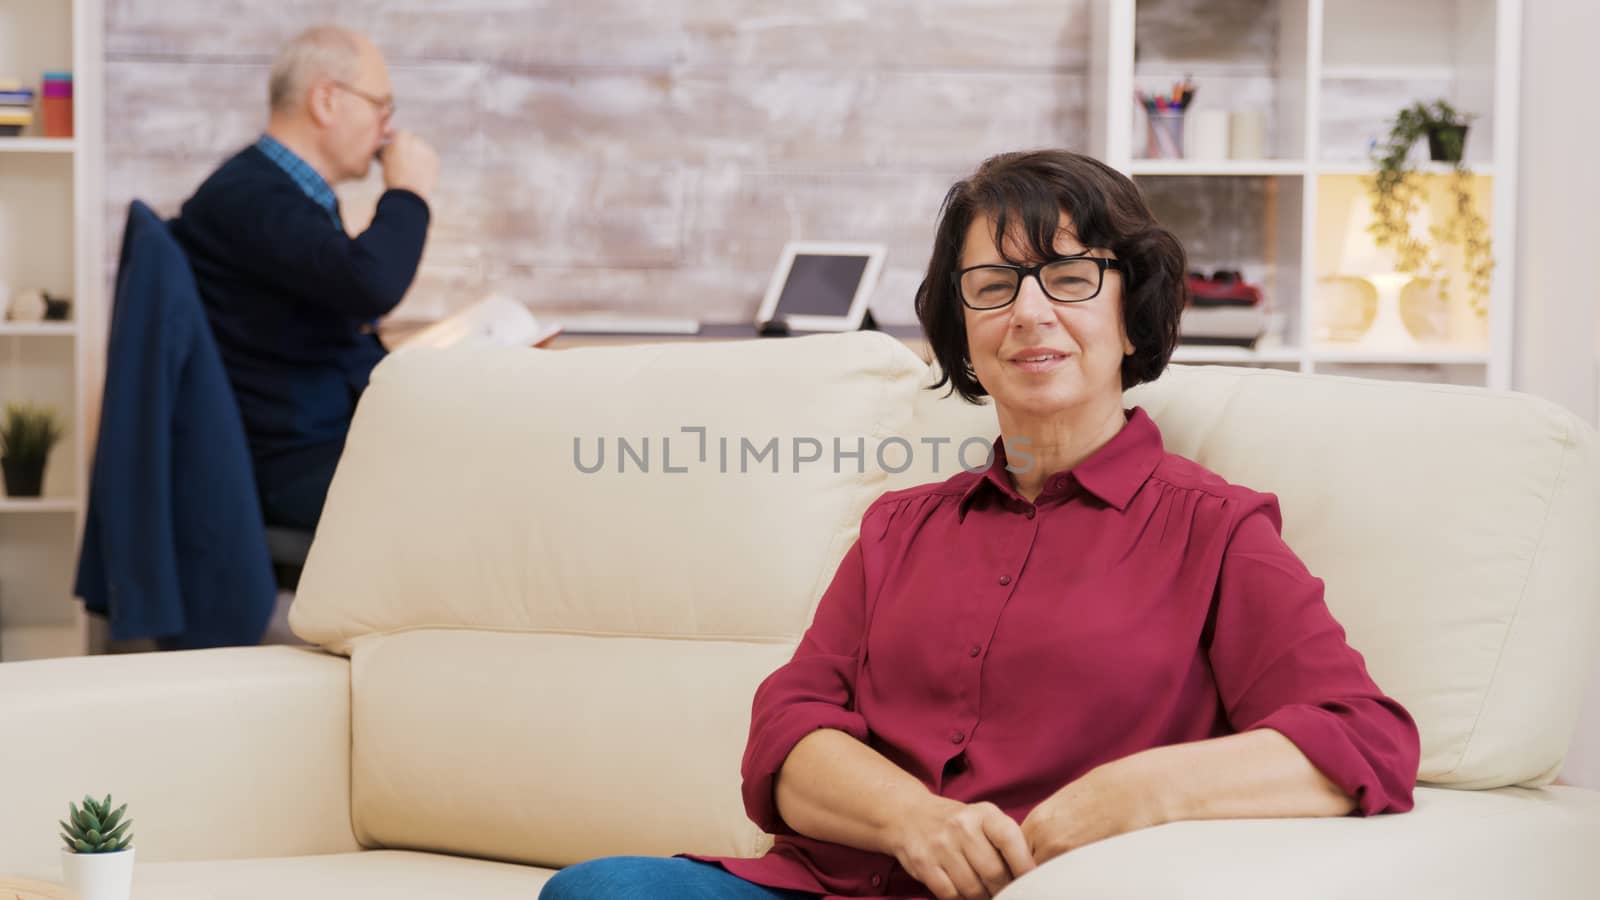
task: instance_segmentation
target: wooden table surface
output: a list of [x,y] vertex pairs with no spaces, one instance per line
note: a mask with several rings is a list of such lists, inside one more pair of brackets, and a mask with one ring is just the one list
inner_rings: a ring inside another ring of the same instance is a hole
[[16,877],[0,876],[0,900],[73,900],[70,892],[61,884]]

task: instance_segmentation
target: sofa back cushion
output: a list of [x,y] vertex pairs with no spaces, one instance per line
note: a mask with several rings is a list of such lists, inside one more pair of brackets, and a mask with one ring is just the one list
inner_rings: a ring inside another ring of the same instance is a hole
[[[949,477],[959,464],[979,465],[996,428],[993,410],[924,389],[934,378],[912,352],[881,334],[561,351],[401,351],[380,366],[360,406],[290,618],[301,636],[353,657],[353,817],[363,842],[559,865],[609,853],[753,853],[766,844],[740,807],[737,773],[755,684],[789,656],[870,501],[884,490]],[[1600,469],[1592,431],[1550,404],[1483,391],[1240,370],[1179,368],[1129,396],[1157,419],[1168,448],[1282,500],[1287,541],[1327,583],[1329,603],[1380,684],[1409,707],[1423,731],[1423,780],[1473,787],[1543,782],[1557,770],[1575,722],[1581,669],[1596,651]]]
[[1224,368],[1195,369],[1135,391],[1129,401],[1143,404],[1161,426],[1168,450],[1194,459],[1232,481],[1279,495],[1286,541],[1326,584],[1326,600],[1378,683],[1413,713],[1422,737],[1421,781],[1467,788],[1544,784],[1556,778],[1574,730],[1585,684],[1581,674],[1600,648],[1600,459],[1593,430],[1566,410],[1536,398],[1480,389]]
[[431,625],[683,638],[760,639],[793,634],[853,536],[851,527],[873,497],[881,474],[794,459],[831,444],[906,431],[923,366],[898,342],[855,334],[841,341],[824,338],[536,352],[509,349],[460,351],[402,350],[377,369],[358,410],[300,586],[292,624],[300,634],[338,650],[363,635]]

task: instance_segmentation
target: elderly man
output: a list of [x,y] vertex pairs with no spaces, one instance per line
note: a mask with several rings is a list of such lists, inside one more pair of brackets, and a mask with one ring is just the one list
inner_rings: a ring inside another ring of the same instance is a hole
[[[314,530],[359,396],[385,350],[375,332],[375,321],[398,305],[415,276],[430,220],[428,200],[437,180],[438,157],[419,137],[392,129],[393,93],[383,56],[367,38],[334,26],[319,26],[300,34],[279,55],[270,76],[270,119],[264,135],[220,166],[184,205],[171,229],[188,254],[241,413],[252,455],[258,491],[267,523]],[[365,177],[374,158],[381,164],[386,189],[367,230],[355,238],[346,232],[332,185]]]

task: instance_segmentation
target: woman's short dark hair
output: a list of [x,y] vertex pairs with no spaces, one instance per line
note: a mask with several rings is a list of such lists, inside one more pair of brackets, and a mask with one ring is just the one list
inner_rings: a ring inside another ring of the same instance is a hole
[[1062,211],[1069,216],[1077,239],[1086,248],[1106,248],[1123,262],[1123,321],[1134,352],[1124,358],[1121,372],[1123,389],[1154,380],[1163,372],[1177,343],[1179,319],[1187,298],[1185,252],[1176,237],[1156,221],[1137,186],[1129,178],[1091,157],[1062,149],[999,154],[985,161],[970,177],[956,183],[945,196],[927,273],[916,294],[916,314],[944,375],[934,388],[950,385],[952,390],[974,404],[988,393],[976,379],[969,355],[963,307],[954,280],[969,227],[976,217],[987,214],[995,222],[995,246],[1004,248],[1006,234],[1026,239],[1030,259],[1008,260],[1015,264],[1030,264],[1058,256],[1055,246]]

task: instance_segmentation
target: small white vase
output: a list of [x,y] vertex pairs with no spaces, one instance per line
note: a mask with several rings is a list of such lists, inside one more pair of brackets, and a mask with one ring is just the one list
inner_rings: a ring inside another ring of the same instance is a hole
[[62,849],[62,862],[65,886],[80,900],[129,900],[131,889],[135,850],[131,848],[111,853],[76,853]]

